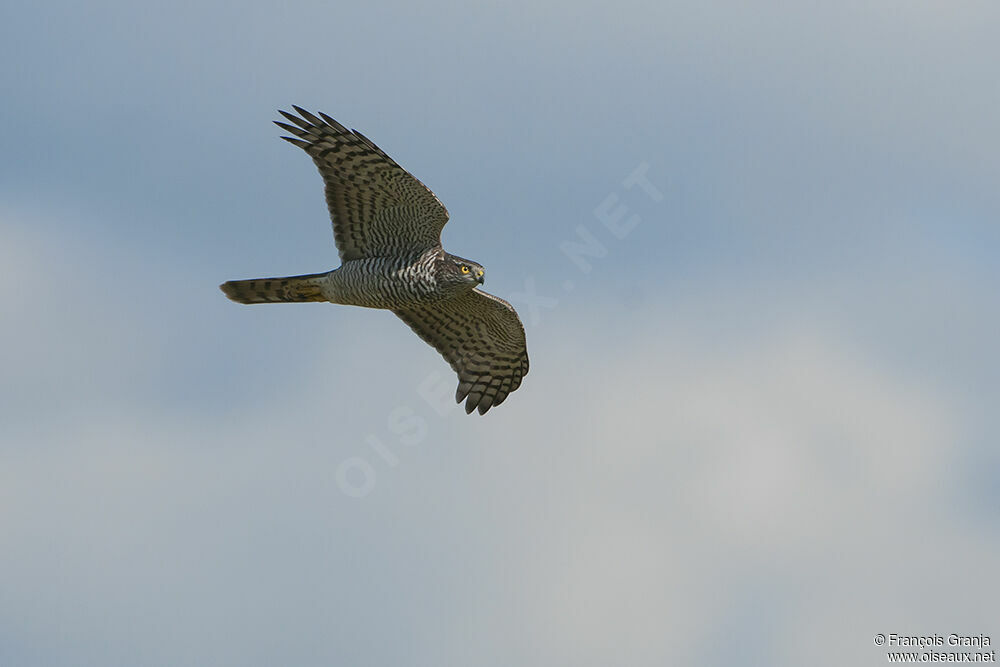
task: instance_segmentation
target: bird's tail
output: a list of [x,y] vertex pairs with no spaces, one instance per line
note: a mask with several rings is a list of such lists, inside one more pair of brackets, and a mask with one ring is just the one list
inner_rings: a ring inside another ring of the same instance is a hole
[[327,300],[323,293],[323,283],[328,273],[287,277],[261,278],[248,280],[228,281],[222,284],[220,288],[230,300],[245,304],[284,302],[306,302]]

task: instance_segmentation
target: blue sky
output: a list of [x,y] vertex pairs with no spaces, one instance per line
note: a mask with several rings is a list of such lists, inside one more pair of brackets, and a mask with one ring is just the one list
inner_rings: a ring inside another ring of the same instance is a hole
[[[1000,556],[1000,457],[996,440],[1000,138],[995,5],[899,2],[793,6],[727,3],[364,4],[176,3],[158,8],[118,2],[7,4],[0,17],[0,278],[7,287],[0,314],[0,662],[13,665],[350,664],[470,665],[875,664],[886,659],[873,634],[997,633],[995,564]],[[366,134],[436,192],[451,212],[444,246],[487,267],[487,289],[515,302],[526,323],[532,373],[503,406],[478,419],[434,399],[456,383],[445,363],[389,313],[311,304],[239,307],[215,287],[225,279],[322,271],[337,266],[318,173],[269,121],[293,104],[325,112]],[[605,249],[583,272],[561,248],[583,228]],[[597,214],[619,206],[640,221],[619,239]],[[625,183],[640,168],[662,199]]]

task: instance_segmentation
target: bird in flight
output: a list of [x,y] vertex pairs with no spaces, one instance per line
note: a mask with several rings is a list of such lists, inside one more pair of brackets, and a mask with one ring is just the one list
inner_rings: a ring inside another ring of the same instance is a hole
[[348,129],[321,112],[318,116],[293,105],[299,116],[279,111],[290,123],[274,122],[292,136],[281,137],[309,153],[322,176],[341,266],[329,272],[296,276],[229,281],[219,286],[229,299],[244,304],[315,301],[391,310],[449,363],[458,376],[457,402],[465,401],[465,412],[484,414],[518,388],[529,367],[523,325],[511,304],[478,288],[485,281],[482,265],[444,251],[439,236],[449,217],[446,208],[430,190],[362,134]]

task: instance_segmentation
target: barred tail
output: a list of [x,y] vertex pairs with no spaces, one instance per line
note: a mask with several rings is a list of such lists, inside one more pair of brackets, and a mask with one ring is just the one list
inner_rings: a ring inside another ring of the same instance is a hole
[[230,281],[223,283],[220,288],[230,300],[245,304],[280,302],[297,302],[326,301],[322,287],[327,273],[297,276]]

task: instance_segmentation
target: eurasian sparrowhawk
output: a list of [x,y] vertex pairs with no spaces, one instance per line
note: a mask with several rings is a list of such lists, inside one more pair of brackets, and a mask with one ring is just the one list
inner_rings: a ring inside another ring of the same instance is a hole
[[449,215],[437,196],[368,139],[320,112],[319,117],[296,106],[297,116],[280,111],[292,124],[274,121],[294,137],[281,137],[309,153],[325,182],[325,193],[342,266],[326,273],[224,282],[219,288],[233,301],[247,303],[319,301],[391,310],[442,355],[458,375],[457,402],[465,401],[466,413],[478,409],[480,414],[503,402],[519,386],[529,367],[524,329],[512,305],[477,288],[485,279],[482,265],[450,254],[441,247],[440,235]]

